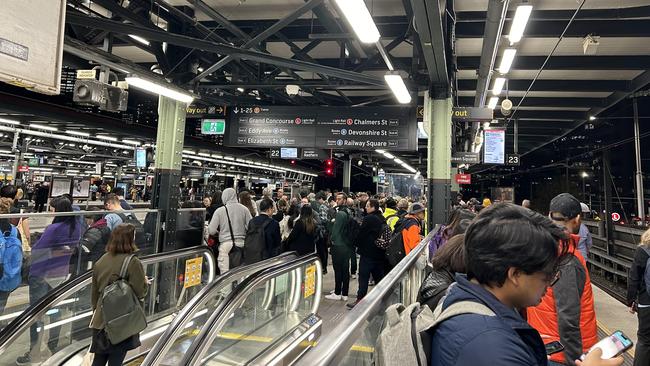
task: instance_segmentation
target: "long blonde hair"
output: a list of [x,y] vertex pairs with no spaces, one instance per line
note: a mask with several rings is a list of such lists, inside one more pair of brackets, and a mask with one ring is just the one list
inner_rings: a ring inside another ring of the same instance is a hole
[[640,245],[645,245],[650,247],[650,229],[649,229],[643,233],[640,240]]

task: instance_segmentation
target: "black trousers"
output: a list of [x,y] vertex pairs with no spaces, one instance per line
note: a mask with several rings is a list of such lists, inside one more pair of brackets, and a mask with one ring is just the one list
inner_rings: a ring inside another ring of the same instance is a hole
[[350,268],[350,272],[352,275],[356,275],[357,273],[357,258],[356,253],[353,249],[350,257],[351,263]]
[[635,350],[634,366],[645,366],[650,365],[650,307],[640,307],[637,314],[638,318],[638,333],[637,331],[638,338]]
[[359,265],[359,286],[357,296],[357,301],[362,299],[366,295],[368,290],[368,286],[371,274],[374,281],[377,283],[384,277],[384,260],[373,259],[366,256],[361,255]]
[[120,350],[110,353],[98,353],[94,354],[94,358],[93,361],[92,366],[122,366],[127,353],[126,350]]
[[316,241],[316,248],[317,254],[322,262],[323,272],[327,273],[328,258],[327,243],[328,238],[326,236]]
[[335,277],[335,294],[344,296],[348,296],[350,275],[349,271],[351,254],[350,256],[351,249],[343,246],[332,246],[331,250],[333,266]]

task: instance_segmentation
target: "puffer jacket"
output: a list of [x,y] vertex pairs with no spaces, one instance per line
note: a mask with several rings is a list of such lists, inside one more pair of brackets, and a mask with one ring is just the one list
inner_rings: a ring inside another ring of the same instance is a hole
[[449,271],[445,269],[438,269],[430,272],[423,282],[420,288],[417,301],[421,304],[426,304],[433,311],[438,304],[441,298],[445,295],[448,288],[454,281],[454,275]]
[[557,340],[565,346],[564,352],[554,354],[549,358],[554,362],[571,364],[598,341],[596,317],[594,307],[594,299],[589,275],[584,258],[576,248],[580,236],[571,235],[570,246],[569,250],[572,255],[568,261],[560,267],[560,279],[553,287],[549,287],[540,304],[527,309],[527,319],[530,325],[539,331],[546,344]]

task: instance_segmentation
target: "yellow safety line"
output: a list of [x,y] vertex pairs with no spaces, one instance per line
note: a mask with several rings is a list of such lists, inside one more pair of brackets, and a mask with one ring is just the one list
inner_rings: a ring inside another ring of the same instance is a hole
[[[597,321],[597,326],[600,328],[608,335],[612,334],[612,332],[598,320]],[[632,347],[626,352],[634,358],[635,354],[635,347]]]

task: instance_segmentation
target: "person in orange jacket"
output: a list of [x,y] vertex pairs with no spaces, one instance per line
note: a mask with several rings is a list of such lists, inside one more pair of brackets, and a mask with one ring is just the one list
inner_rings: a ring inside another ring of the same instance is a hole
[[[407,214],[404,218],[404,223],[401,227],[403,240],[405,249],[405,256],[420,243],[421,239],[420,233],[426,210],[422,204],[418,203],[413,203],[409,209]],[[400,224],[396,224],[397,227]]]
[[528,323],[539,332],[546,344],[557,340],[565,347],[564,352],[555,354],[550,357],[549,365],[553,366],[562,365],[574,365],[574,361],[591,348],[598,340],[596,318],[594,307],[594,300],[589,273],[587,269],[585,259],[576,248],[580,238],[577,234],[581,224],[581,204],[573,195],[567,193],[563,193],[553,198],[550,204],[549,216],[557,225],[563,227],[570,234],[568,259],[560,266],[556,283],[553,287],[549,287],[540,304],[527,309]]

